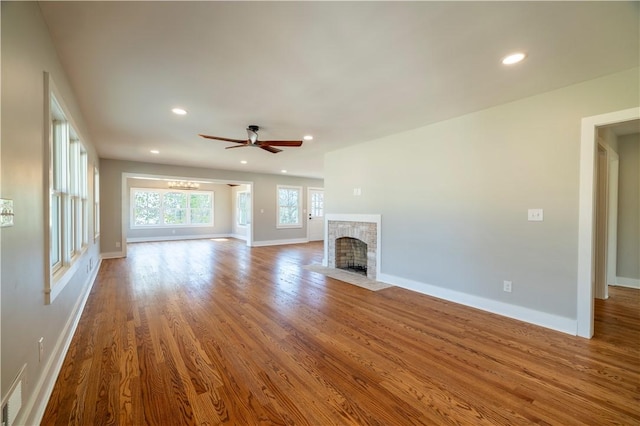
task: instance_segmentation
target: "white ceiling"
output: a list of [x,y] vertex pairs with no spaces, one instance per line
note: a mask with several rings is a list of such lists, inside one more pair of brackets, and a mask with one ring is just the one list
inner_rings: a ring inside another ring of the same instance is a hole
[[[633,67],[639,64],[639,2],[122,2],[42,2],[40,6],[87,123],[89,138],[96,144],[100,157],[223,169],[278,173],[282,168],[297,176],[323,177],[323,153]],[[246,125],[261,125],[260,139],[297,139],[311,133],[315,140],[274,155],[257,148],[224,149],[229,143],[200,139],[198,132],[232,138],[246,138]],[[499,63],[502,56],[515,51],[525,51],[529,57],[522,63],[509,68]],[[184,107],[190,114],[180,117],[169,112],[174,106]],[[159,155],[150,154],[151,149],[161,150]]]

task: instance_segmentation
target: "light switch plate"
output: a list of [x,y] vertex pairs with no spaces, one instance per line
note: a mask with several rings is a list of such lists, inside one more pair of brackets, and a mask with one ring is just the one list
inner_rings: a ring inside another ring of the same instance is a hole
[[13,200],[7,199],[0,199],[0,227],[7,227],[15,225],[13,219],[14,217],[13,204]]
[[543,209],[528,209],[528,221],[543,221]]

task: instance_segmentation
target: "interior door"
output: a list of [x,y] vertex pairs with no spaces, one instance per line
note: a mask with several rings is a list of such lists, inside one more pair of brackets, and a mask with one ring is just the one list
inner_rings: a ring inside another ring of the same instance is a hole
[[308,224],[307,228],[308,232],[308,240],[313,241],[324,240],[324,190],[320,188],[308,188],[308,195],[307,199],[308,203]]

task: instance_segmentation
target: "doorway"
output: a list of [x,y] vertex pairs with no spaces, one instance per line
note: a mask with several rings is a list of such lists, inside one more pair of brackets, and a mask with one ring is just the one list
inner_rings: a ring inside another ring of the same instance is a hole
[[594,291],[593,280],[595,273],[594,260],[595,214],[596,164],[597,147],[596,140],[598,127],[616,124],[640,119],[640,107],[589,117],[582,118],[581,129],[580,162],[578,252],[577,291],[577,309],[576,332],[579,337],[592,338],[594,331]]
[[[121,220],[120,224],[121,232],[120,242],[116,242],[116,247],[120,250],[119,252],[109,253],[110,257],[127,257],[127,242],[131,241],[128,234],[132,218],[132,210],[131,206],[132,200],[130,184],[131,180],[144,180],[160,182],[166,187],[168,187],[168,182],[175,181],[186,181],[206,185],[219,185],[232,188],[242,185],[249,194],[247,202],[249,206],[253,206],[253,183],[249,181],[231,181],[219,179],[205,178],[197,178],[185,176],[163,175],[140,173],[122,172],[121,177]],[[210,235],[205,233],[183,236],[178,236],[146,237],[137,241],[150,241],[188,239],[219,237],[221,234]],[[245,234],[241,235],[232,235],[232,232],[223,232],[222,235],[231,236],[241,239],[245,239],[247,246],[253,246],[253,227],[249,216]],[[231,227],[231,218],[233,215],[233,210],[229,202],[228,209],[229,226]],[[213,195],[211,199],[214,204],[212,207],[215,216],[215,199]],[[230,199],[231,201],[231,197],[222,197]],[[215,223],[215,218],[213,218],[213,223]],[[204,226],[206,229],[209,225]]]
[[324,240],[324,192],[323,188],[313,188],[309,187],[307,197],[308,207],[307,205],[308,218],[307,235],[309,241],[315,241]]

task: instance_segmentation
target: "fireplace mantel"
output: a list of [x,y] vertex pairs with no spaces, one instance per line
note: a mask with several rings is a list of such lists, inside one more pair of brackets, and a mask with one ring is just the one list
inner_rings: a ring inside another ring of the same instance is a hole
[[381,214],[325,214],[325,226],[324,253],[323,266],[328,267],[334,267],[330,261],[330,244],[335,244],[335,235],[333,241],[330,240],[330,226],[332,222],[341,222],[343,227],[345,222],[352,223],[356,227],[360,224],[375,224],[375,236],[368,237],[374,240],[369,242],[374,247],[372,255],[375,266],[367,276],[375,280],[380,274],[381,244]]

